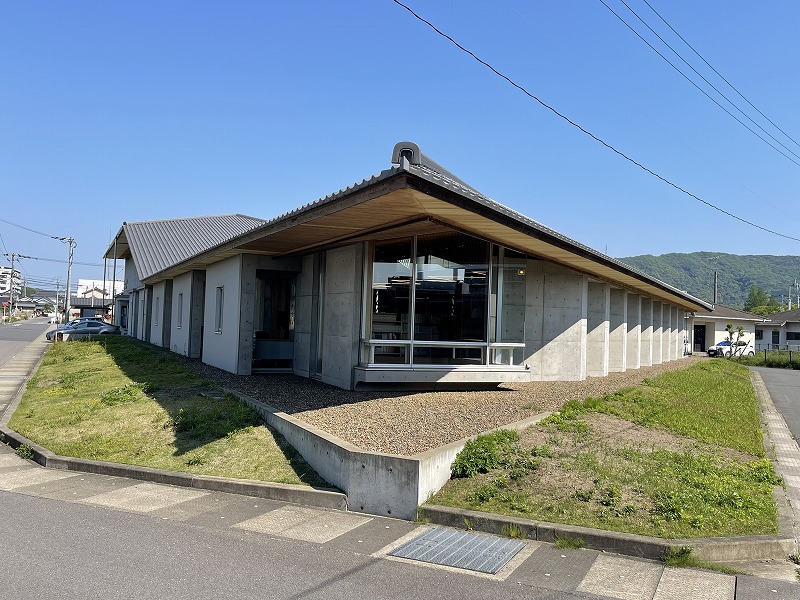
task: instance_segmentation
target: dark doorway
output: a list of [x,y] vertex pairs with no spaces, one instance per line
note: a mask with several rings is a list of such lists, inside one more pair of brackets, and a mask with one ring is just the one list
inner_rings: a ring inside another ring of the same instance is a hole
[[291,371],[293,366],[294,348],[295,302],[295,278],[293,274],[273,271],[257,270],[256,275],[256,290],[254,324],[254,343],[252,367],[253,371],[274,370]]
[[693,348],[695,352],[706,352],[706,325],[695,325],[694,328]]

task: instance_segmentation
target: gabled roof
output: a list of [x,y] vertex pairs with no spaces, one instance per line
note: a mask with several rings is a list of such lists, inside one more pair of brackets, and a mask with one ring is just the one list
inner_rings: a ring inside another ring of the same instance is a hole
[[230,241],[263,224],[263,220],[239,214],[124,223],[116,237],[107,250],[104,258],[124,258],[129,255],[133,257],[139,277],[142,281],[162,271],[226,242]]
[[713,310],[708,312],[701,311],[695,312],[695,318],[712,319],[724,319],[744,321],[751,321],[762,322],[771,320],[773,316],[764,317],[722,305],[717,304],[713,306]]
[[772,314],[767,317],[774,325],[784,325],[789,322],[800,322],[800,308],[790,310]]
[[[244,253],[264,254],[277,257],[299,255],[365,240],[456,230],[562,265],[626,289],[675,304],[687,310],[711,310],[711,305],[623,263],[577,242],[483,195],[421,152],[413,142],[400,142],[394,148],[392,159],[394,166],[356,184],[268,221],[264,221],[240,235],[199,250],[160,260],[157,250],[148,250],[148,256],[137,256],[137,251],[132,251],[142,282],[149,283],[172,277],[193,269],[200,269],[228,257]],[[130,225],[142,225],[141,230],[150,231],[153,225],[125,224],[122,229],[138,234]],[[130,238],[132,249],[147,241],[144,236]],[[106,255],[113,255],[113,243]]]

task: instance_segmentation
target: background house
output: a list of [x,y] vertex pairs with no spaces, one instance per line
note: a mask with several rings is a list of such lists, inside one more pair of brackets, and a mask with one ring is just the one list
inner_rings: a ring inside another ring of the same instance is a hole
[[791,350],[796,351],[800,350],[800,308],[769,315],[766,321],[757,327],[755,332],[756,350]]
[[694,312],[687,327],[690,337],[688,341],[689,346],[693,352],[705,352],[710,346],[715,345],[724,340],[728,337],[727,327],[730,323],[736,331],[741,325],[744,335],[741,341],[752,342],[757,349],[758,331],[760,325],[772,318],[760,316],[718,304],[709,311],[698,311]]

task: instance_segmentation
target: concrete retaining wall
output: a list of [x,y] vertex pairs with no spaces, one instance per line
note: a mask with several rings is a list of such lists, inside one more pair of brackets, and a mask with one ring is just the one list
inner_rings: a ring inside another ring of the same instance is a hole
[[[470,438],[460,440],[443,447],[409,457],[364,451],[359,448],[259,401],[244,397],[245,401],[271,426],[277,430],[325,480],[347,493],[348,510],[412,520],[417,517],[417,507],[443,486],[450,479],[450,467],[456,455]],[[504,428],[522,430],[550,414],[545,413],[507,426]]]

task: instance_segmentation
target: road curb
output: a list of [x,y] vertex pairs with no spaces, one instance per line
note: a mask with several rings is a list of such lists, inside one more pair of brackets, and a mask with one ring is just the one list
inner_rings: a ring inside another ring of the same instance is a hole
[[39,445],[6,426],[0,425],[0,440],[15,449],[22,445],[30,448],[35,462],[46,468],[83,472],[141,480],[170,485],[249,496],[335,510],[347,510],[347,498],[345,494],[334,490],[293,485],[178,472],[139,466],[86,459],[60,456]]
[[[472,530],[551,543],[561,540],[581,541],[586,548],[660,561],[668,550],[677,547],[691,547],[698,559],[716,562],[733,562],[749,560],[784,559],[794,551],[795,540],[792,535],[781,533],[774,535],[720,538],[701,538],[667,539],[560,524],[544,522],[435,505],[424,505],[419,508],[419,519],[431,523],[459,529]],[[783,490],[778,487],[782,496]]]

